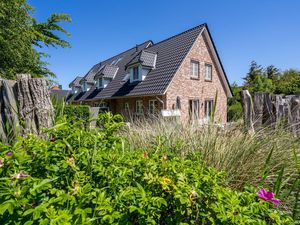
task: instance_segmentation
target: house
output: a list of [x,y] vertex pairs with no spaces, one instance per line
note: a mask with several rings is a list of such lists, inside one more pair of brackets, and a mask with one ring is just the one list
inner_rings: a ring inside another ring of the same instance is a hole
[[55,85],[57,86],[52,86],[50,89],[50,93],[51,97],[58,99],[62,100],[60,99],[66,100],[70,94],[70,91],[68,90],[64,90],[62,89],[62,85]]
[[136,118],[151,116],[157,114],[161,114],[164,116],[180,116],[181,122],[196,121],[202,123],[207,122],[211,117],[215,108],[215,122],[224,123],[227,121],[227,101],[232,95],[229,83],[210,33],[207,24],[203,24],[166,39],[157,43],[151,41],[147,41],[119,54],[101,62],[92,67],[90,71],[82,78],[77,82],[77,78],[69,85],[72,89],[77,87],[82,90],[78,92],[68,100],[76,104],[87,104],[93,106],[97,106],[104,111],[108,110],[114,113],[121,113],[127,118],[131,117]]

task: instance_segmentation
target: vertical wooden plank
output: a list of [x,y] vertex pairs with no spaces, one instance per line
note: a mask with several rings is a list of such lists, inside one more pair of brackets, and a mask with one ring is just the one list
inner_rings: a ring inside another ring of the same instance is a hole
[[42,134],[42,129],[45,128],[50,128],[53,124],[53,117],[54,111],[51,100],[50,95],[50,93],[46,79],[40,78],[33,78],[35,79],[30,79],[28,80],[29,88],[33,105],[34,105],[34,112],[36,120],[36,126],[39,134]]
[[246,129],[250,134],[254,134],[255,133],[254,128],[253,118],[254,118],[253,104],[251,96],[248,90],[244,90],[240,92],[241,96],[241,97],[244,114],[244,121]]
[[18,94],[19,110],[21,116],[22,116],[24,124],[23,123],[24,129],[23,133],[37,133],[36,120],[34,112],[34,105],[31,96],[31,92],[29,86],[29,80],[31,76],[27,74],[20,74],[18,75],[17,76],[17,90]]
[[290,121],[289,119],[291,129],[294,134],[295,134],[299,133],[300,129],[300,96],[293,96],[290,101],[290,105],[291,109],[290,114]]
[[13,139],[18,135],[20,130],[19,125],[18,109],[17,105],[16,96],[16,92],[14,86],[15,86],[15,82],[13,81],[4,80],[0,81],[2,84],[2,104],[4,105],[3,110],[5,117],[6,133],[7,139],[9,135],[9,139]]
[[264,94],[262,93],[257,93],[254,95],[253,108],[254,112],[253,115],[254,129],[257,130],[261,128],[263,124],[264,105]]
[[271,94],[267,93],[264,93],[263,109],[263,113],[262,124],[265,126],[269,126],[274,124],[275,120],[275,113],[276,115],[273,105],[272,98]]
[[3,95],[3,91],[2,80],[0,80],[0,141],[7,142],[6,132],[5,129],[5,119],[4,108]]

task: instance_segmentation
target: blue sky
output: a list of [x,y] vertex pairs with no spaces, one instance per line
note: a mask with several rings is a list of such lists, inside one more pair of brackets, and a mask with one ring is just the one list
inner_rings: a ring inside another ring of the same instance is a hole
[[254,60],[264,66],[272,64],[283,70],[290,68],[300,69],[300,1],[296,0],[213,0],[209,1],[205,0],[154,0],[148,1],[138,0],[120,0],[116,1],[102,0],[29,0],[30,4],[36,9],[35,16],[39,21],[44,21],[51,13],[58,12],[71,14],[72,24],[62,24],[71,34],[69,41],[73,45],[71,49],[52,48],[43,50],[52,56],[47,60],[50,64],[49,68],[57,74],[57,81],[65,87],[78,75],[85,75],[92,66],[102,60],[150,39],[156,42],[164,39],[205,22],[208,24],[226,72],[231,83],[235,81],[242,84],[242,78],[248,71],[250,62]]

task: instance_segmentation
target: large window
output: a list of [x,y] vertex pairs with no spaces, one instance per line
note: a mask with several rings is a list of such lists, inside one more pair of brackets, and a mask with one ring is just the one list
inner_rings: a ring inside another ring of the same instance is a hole
[[136,114],[141,115],[139,114],[143,114],[143,104],[142,100],[137,100],[136,103]]
[[133,70],[133,81],[139,80],[139,67],[134,67]]
[[209,120],[210,120],[213,112],[213,100],[205,100],[205,117]]
[[192,60],[190,64],[190,74],[191,78],[195,78],[198,79],[199,77],[199,62],[197,61]]
[[212,65],[208,64],[205,64],[205,80],[207,81],[211,81],[212,79]]
[[195,120],[199,119],[199,100],[197,99],[192,99],[190,100],[189,101],[189,110],[190,118],[191,120]]
[[157,107],[158,109],[157,100],[149,100],[149,114],[153,114],[152,115],[157,113]]

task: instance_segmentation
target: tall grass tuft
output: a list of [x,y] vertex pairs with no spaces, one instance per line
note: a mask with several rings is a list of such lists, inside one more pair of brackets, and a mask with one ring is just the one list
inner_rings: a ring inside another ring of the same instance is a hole
[[212,124],[203,127],[192,125],[183,125],[174,120],[168,120],[161,118],[154,121],[149,121],[145,120],[141,122],[132,124],[123,134],[127,141],[131,149],[148,149],[156,145],[155,151],[173,151],[184,157],[187,152],[198,151],[202,152],[202,158],[208,165],[227,172],[227,182],[230,187],[237,189],[242,189],[246,186],[251,185],[258,187],[264,187],[276,193],[281,199],[285,208],[294,214],[294,218],[299,218],[300,193],[299,195],[300,183],[300,172],[299,168],[300,152],[300,140],[283,128],[265,128],[253,135],[243,132],[242,124],[236,124],[224,128]]

